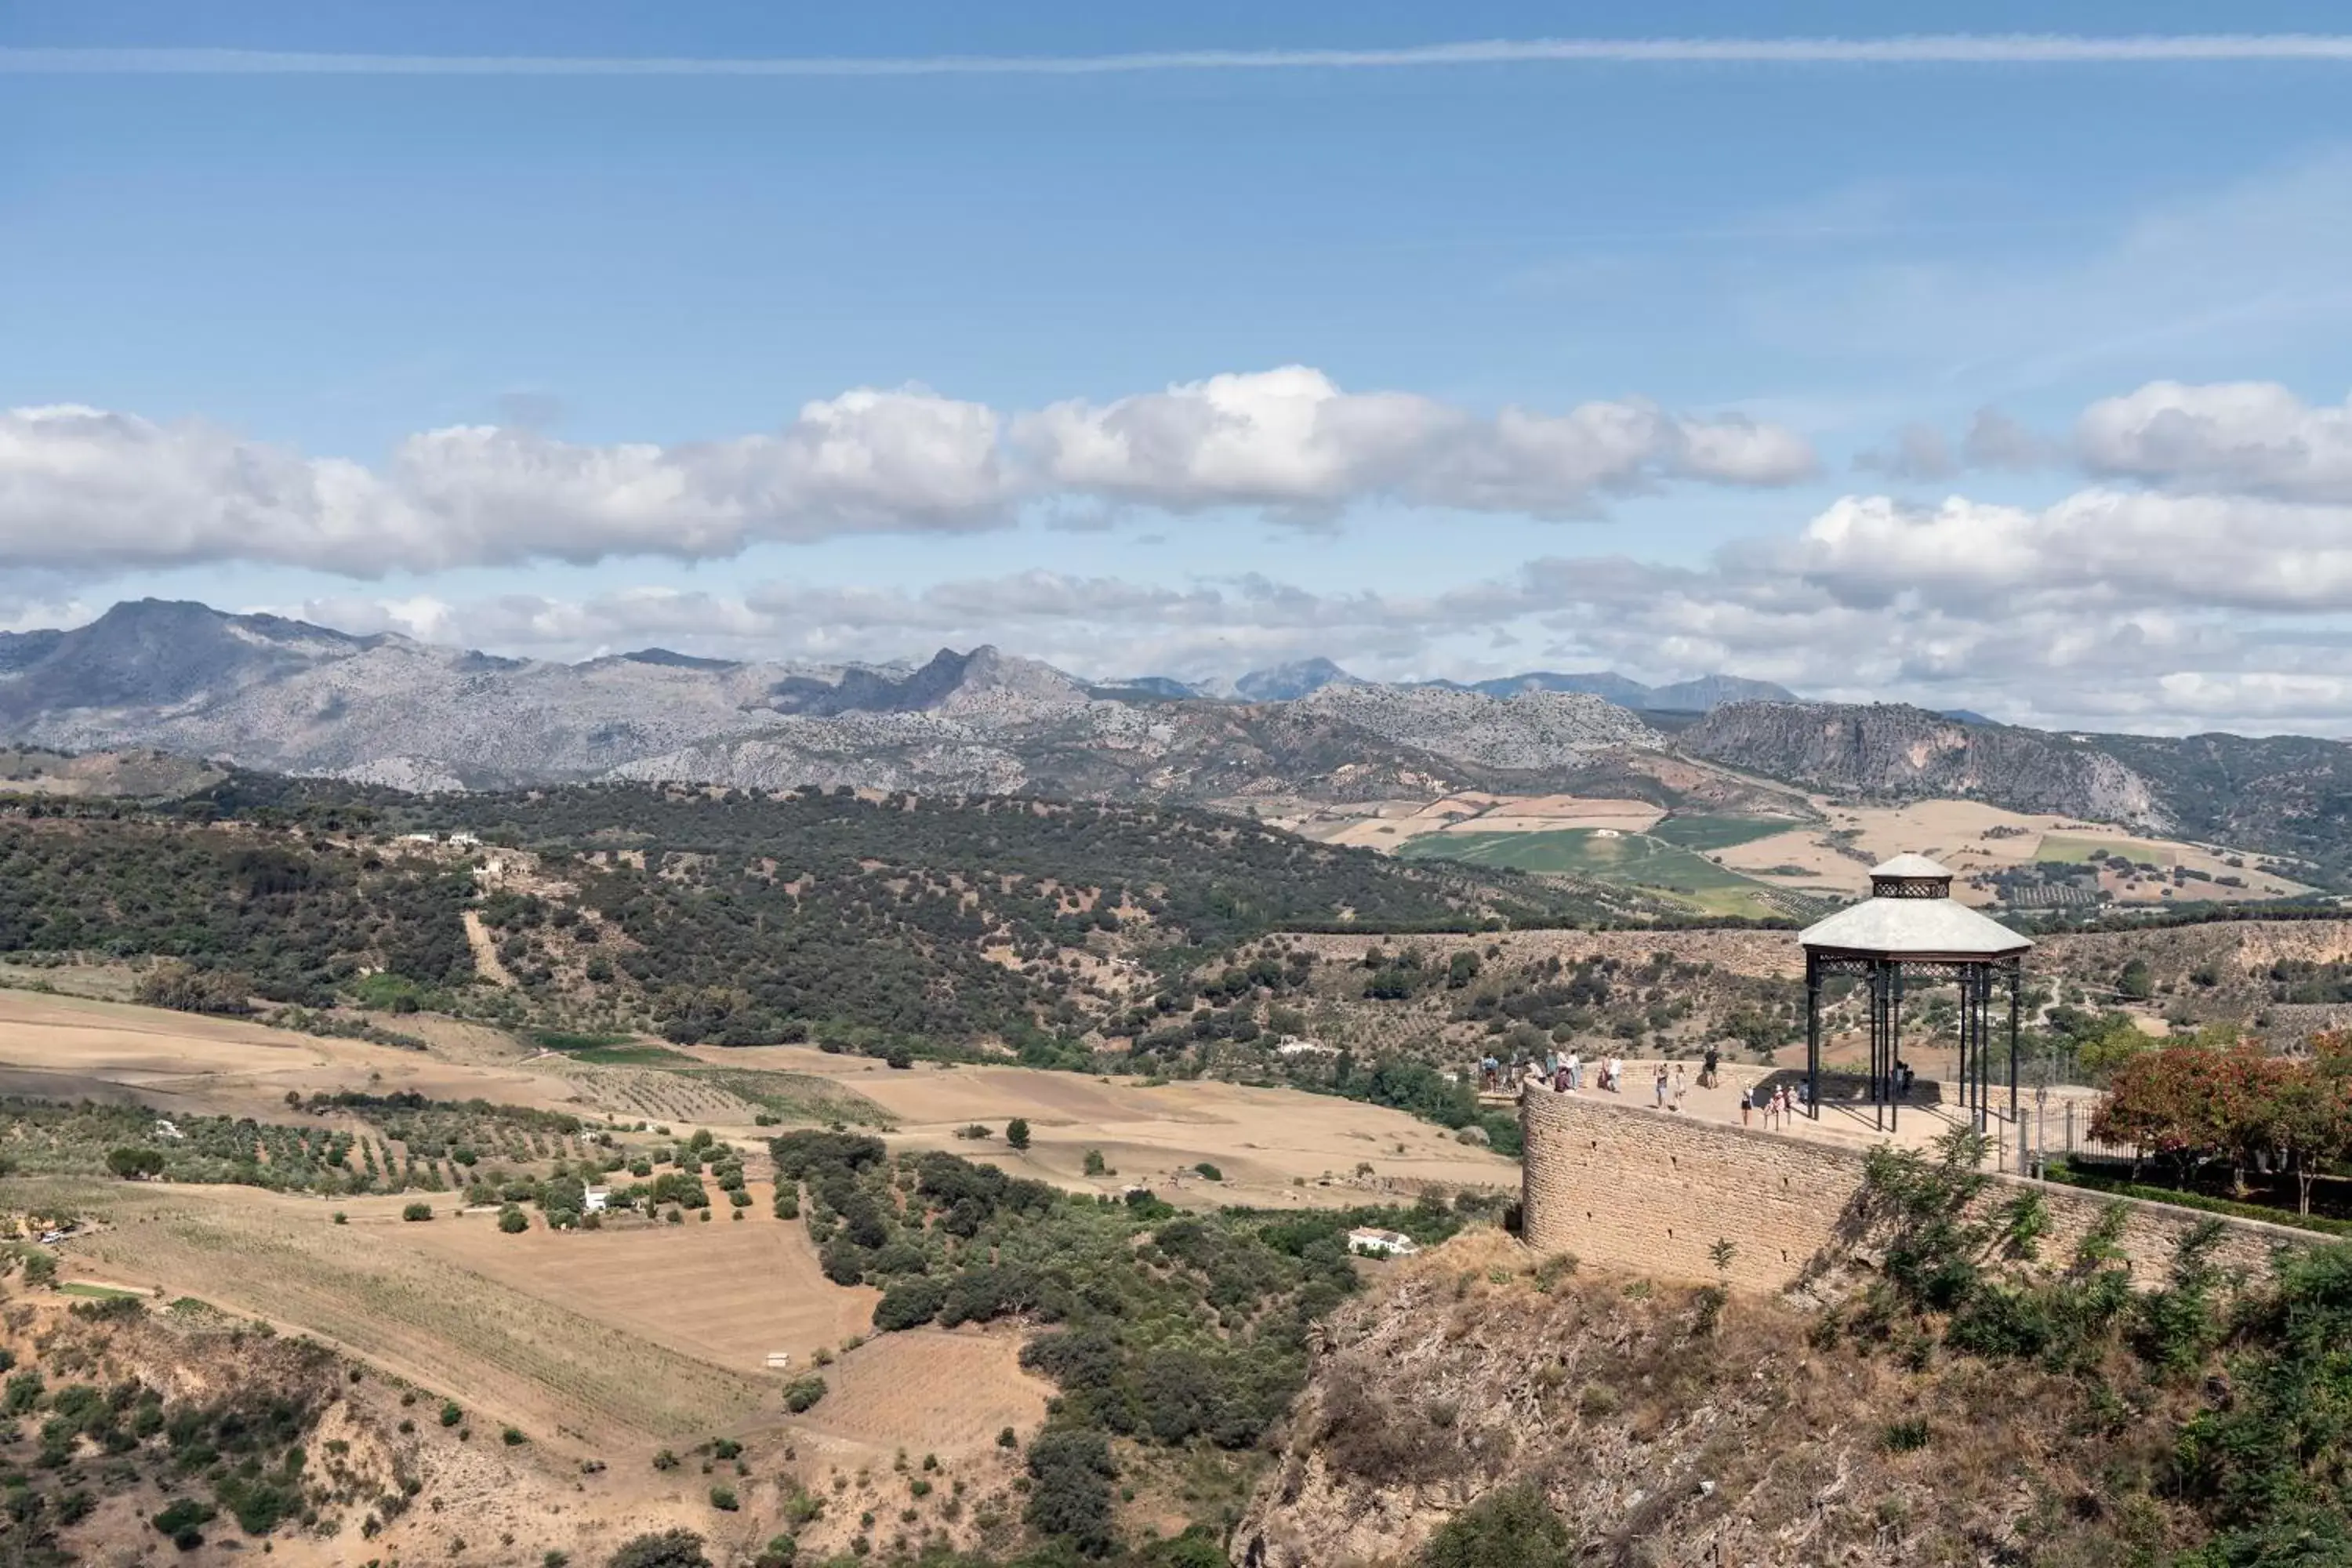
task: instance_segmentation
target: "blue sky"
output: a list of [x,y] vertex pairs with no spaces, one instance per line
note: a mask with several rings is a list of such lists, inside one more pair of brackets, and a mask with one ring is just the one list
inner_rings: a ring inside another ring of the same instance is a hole
[[[562,658],[650,643],[742,656],[896,658],[985,639],[1087,672],[1215,675],[1313,652],[1393,677],[1611,665],[1656,679],[1724,667],[1822,695],[1900,698],[2069,725],[2339,731],[2352,690],[2352,443],[2344,353],[2352,322],[2352,58],[1870,64],[1580,61],[898,75],[543,74],[482,65],[498,59],[898,59],[1397,48],[1492,39],[2206,35],[2210,6],[1778,6],[1769,36],[1735,6],[1021,6],[123,5],[0,11],[0,407],[51,411],[0,424],[0,620],[58,625],[149,592]],[[2232,34],[2326,34],[2331,7],[2239,6]],[[219,69],[186,49],[344,57],[336,70]],[[365,55],[474,60],[467,72],[364,69]]]

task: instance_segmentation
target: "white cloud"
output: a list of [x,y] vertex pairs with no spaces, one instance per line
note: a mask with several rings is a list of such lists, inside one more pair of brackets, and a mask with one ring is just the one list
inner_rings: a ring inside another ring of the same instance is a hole
[[1736,416],[1710,420],[1675,416],[1641,401],[1588,403],[1556,416],[1507,406],[1489,420],[1410,393],[1346,393],[1319,371],[1295,365],[1263,373],[1220,375],[1101,405],[1071,400],[1016,419],[1013,437],[1049,486],[1177,510],[1249,505],[1312,517],[1376,494],[1424,505],[1557,517],[1592,516],[1602,493],[1639,490],[1675,477],[1744,485],[1786,485],[1811,475],[1814,455],[1801,436]]
[[[1171,585],[1037,570],[901,589],[771,582],[732,595],[649,588],[574,601],[517,595],[463,604],[339,601],[305,606],[309,618],[365,630],[383,626],[493,649],[567,658],[654,645],[735,658],[887,660],[988,642],[1094,677],[1158,672],[1198,679],[1319,653],[1371,676],[1487,675],[1530,668],[1619,668],[1652,679],[1719,670],[1778,680],[1811,696],[1971,708],[2053,727],[2344,731],[2352,695],[2352,562],[2326,553],[2327,518],[2270,502],[2255,528],[2205,499],[2092,491],[2045,509],[2003,508],[1958,498],[1934,508],[1905,509],[1882,498],[1852,498],[1823,510],[1799,537],[1747,542],[1701,566],[1664,566],[1618,557],[1546,557],[1494,578],[1459,580],[1416,594],[1330,592],[1252,575]],[[2290,526],[2324,556],[2264,566],[2269,544],[2238,551],[2249,563],[2231,566],[2230,541]]]
[[625,555],[726,559],[758,541],[805,542],[853,533],[960,531],[1007,525],[1023,504],[1043,503],[1074,524],[1095,520],[1107,501],[1180,510],[1243,504],[1293,517],[1324,516],[1376,495],[1423,504],[1559,516],[1593,514],[1598,493],[1638,489],[1675,477],[1730,484],[1784,484],[1811,472],[1811,451],[1793,432],[1737,417],[1682,419],[1637,402],[1589,404],[1557,417],[1508,409],[1488,420],[1410,393],[1343,394],[1317,371],[1297,368],[1219,377],[1097,407],[1071,402],[1017,417],[920,389],[856,390],[809,404],[777,431],[677,445],[571,443],[527,426],[461,426],[421,433],[403,441],[379,470],[340,458],[310,458],[194,421],[169,425],[79,406],[0,413],[0,553],[11,565],[93,570],[235,560],[303,566],[356,576],[542,560],[584,563]]
[[2352,405],[2312,407],[2285,387],[2273,383],[2236,383],[2194,385],[2162,380],[2091,405],[2077,423],[2076,438],[2082,459],[2094,469],[2179,488],[2213,489],[2309,500],[2352,502]]
[[885,531],[948,531],[992,526],[1003,521],[1012,493],[996,457],[998,420],[991,409],[921,392],[859,390],[806,405],[780,432],[665,447],[650,445],[581,446],[520,430],[466,426],[413,437],[397,450],[385,480],[414,507],[443,523],[448,553],[466,562],[544,556],[579,562],[641,552],[712,559],[735,554],[754,538],[802,542],[840,534]]
[[1914,508],[1883,496],[1842,499],[1810,522],[1789,558],[1792,566],[1849,602],[1869,605],[1899,601],[1970,607],[2007,595],[2080,595],[2107,601],[2305,614],[2352,609],[2352,507],[2308,506],[2246,498],[2092,489],[2041,509],[1998,506],[1956,497],[1933,509]]
[[334,459],[313,461],[194,422],[165,426],[137,417],[71,405],[0,413],[0,548],[10,566],[110,566],[243,558],[379,570],[420,542],[407,532],[407,519],[364,468]]
[[970,530],[1003,522],[1012,495],[996,458],[997,418],[988,408],[921,393],[858,391],[807,405],[780,432],[706,444],[578,446],[523,429],[457,426],[404,440],[381,474],[342,458],[310,458],[194,421],[171,425],[77,406],[22,409],[0,415],[0,550],[12,565],[102,568],[237,560],[297,565],[354,575],[544,559],[583,562],[640,552],[693,559],[733,555],[755,539],[806,540],[856,531]]

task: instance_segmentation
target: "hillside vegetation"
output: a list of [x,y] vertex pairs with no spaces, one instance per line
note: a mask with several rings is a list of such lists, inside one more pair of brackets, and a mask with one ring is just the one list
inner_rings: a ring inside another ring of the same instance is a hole
[[[257,1000],[319,1008],[347,1001],[396,1012],[431,1005],[521,1025],[648,1027],[680,1041],[738,1044],[835,1038],[882,1053],[1000,1040],[1047,1058],[1118,1011],[1150,968],[1184,968],[1187,957],[1294,925],[1454,926],[1496,917],[1554,920],[1597,906],[1572,889],[1501,874],[1416,867],[1191,810],[797,793],[779,797],[620,785],[442,799],[241,775],[185,804],[151,810],[121,803],[25,804],[0,813],[0,952],[170,958],[183,967],[149,976],[147,999],[201,1011],[246,1011]],[[477,834],[485,850],[396,837],[415,830]]]
[[1972,1210],[1982,1183],[1956,1142],[1944,1160],[1880,1155],[1873,1163],[1868,1241],[1851,1259],[1857,1281],[1828,1307],[1580,1273],[1573,1258],[1533,1258],[1501,1239],[1452,1246],[1410,1264],[1391,1288],[1334,1316],[1329,1352],[1286,1430],[1281,1458],[1234,1540],[1234,1559],[1277,1568],[1363,1560],[1464,1568],[1589,1561],[1608,1563],[2154,1564],[2189,1568],[2352,1562],[2352,1436],[2341,1415],[2352,1392],[2352,1247],[2324,1247],[2285,1262],[2274,1283],[2235,1282],[2206,1261],[2209,1240],[2191,1237],[2165,1280],[2134,1281],[2097,1231],[2066,1257],[2049,1254],[2032,1195]]

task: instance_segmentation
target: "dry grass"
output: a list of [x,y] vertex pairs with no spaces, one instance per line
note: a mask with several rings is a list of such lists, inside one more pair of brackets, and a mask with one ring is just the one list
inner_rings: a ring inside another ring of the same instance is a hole
[[449,1261],[496,1284],[591,1318],[613,1331],[748,1376],[761,1375],[769,1352],[788,1352],[798,1369],[815,1352],[867,1331],[878,1290],[840,1288],[824,1279],[803,1226],[772,1218],[768,1186],[755,1183],[744,1220],[730,1221],[723,1205],[711,1223],[616,1225],[596,1232],[557,1233],[540,1226],[519,1235],[501,1234],[488,1215],[468,1215],[446,1223],[399,1226],[393,1239]]
[[971,1455],[993,1449],[998,1432],[1010,1426],[1024,1438],[1042,1423],[1055,1386],[1019,1366],[1022,1334],[1011,1330],[991,1331],[922,1329],[880,1335],[823,1370],[830,1389],[825,1399],[793,1425],[814,1433],[879,1448],[917,1446],[944,1455]]
[[1445,832],[1539,832],[1579,827],[1644,832],[1664,816],[1664,809],[1647,801],[1554,795],[1514,796],[1466,792],[1429,802],[1385,801],[1321,806],[1275,819],[1276,825],[1327,843],[1391,850],[1416,837]]
[[[2282,898],[2307,890],[2285,879],[2227,864],[2226,852],[2215,847],[2134,837],[2123,829],[2053,816],[2014,812],[1972,801],[1939,800],[1882,807],[1849,806],[1815,799],[1826,826],[1801,827],[1714,852],[1723,866],[1775,884],[1859,895],[1868,891],[1867,867],[1899,852],[1927,852],[1961,874],[1955,894],[1969,902],[1985,902],[1991,895],[1966,885],[1965,877],[2044,858],[2078,859],[2094,847],[2153,863],[2242,877],[2248,885],[2230,891],[2239,898]],[[2151,880],[2134,886],[2108,877],[2101,884],[2123,901],[2159,902],[2162,890]],[[1846,832],[1853,854],[1843,853],[1831,834]],[[1792,874],[1774,875],[1781,868],[1796,868]]]
[[[348,1200],[354,1224],[332,1226],[326,1205],[239,1188],[136,1191],[113,1187],[89,1194],[113,1214],[113,1226],[68,1247],[68,1268],[202,1300],[332,1342],[368,1360],[533,1431],[570,1430],[629,1445],[739,1425],[772,1398],[772,1381],[704,1362],[605,1319],[593,1284],[566,1304],[551,1279],[543,1294],[460,1265],[415,1233],[473,1225],[496,1237],[488,1216],[411,1226],[394,1218],[398,1200]],[[630,1286],[642,1293],[657,1247],[671,1238],[651,1237]]]
[[[1172,1082],[1151,1087],[1133,1078],[1098,1079],[1020,1068],[919,1065],[911,1071],[892,1071],[865,1059],[787,1046],[698,1053],[707,1058],[827,1077],[882,1106],[898,1124],[891,1141],[899,1147],[940,1149],[1076,1190],[1114,1194],[1138,1182],[1179,1203],[1283,1207],[1347,1205],[1417,1191],[1421,1185],[1516,1187],[1517,1163],[1456,1142],[1444,1130],[1389,1110],[1330,1097],[1208,1081]],[[1000,1135],[1014,1116],[1030,1122],[1034,1144],[1025,1154],[1008,1150]],[[1113,1170],[1099,1178],[1085,1174],[1085,1154],[1099,1149]],[[984,1142],[961,1139],[956,1133],[976,1122],[1000,1136]],[[1218,1166],[1226,1180],[1210,1184],[1192,1172],[1203,1160]],[[1374,1177],[1360,1182],[1353,1173],[1363,1163],[1374,1166]]]

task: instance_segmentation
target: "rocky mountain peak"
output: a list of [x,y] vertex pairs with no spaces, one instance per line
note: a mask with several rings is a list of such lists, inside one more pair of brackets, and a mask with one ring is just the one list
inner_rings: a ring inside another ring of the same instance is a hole
[[14,659],[14,674],[0,689],[0,716],[66,710],[168,707],[268,679],[325,658],[344,658],[371,645],[370,640],[273,616],[232,616],[195,602],[147,599],[120,603],[89,625],[51,636],[46,646],[18,645],[30,657]]
[[1296,700],[1329,687],[1357,687],[1368,684],[1326,658],[1317,657],[1249,672],[1234,681],[1234,691],[1245,700],[1261,702]]

